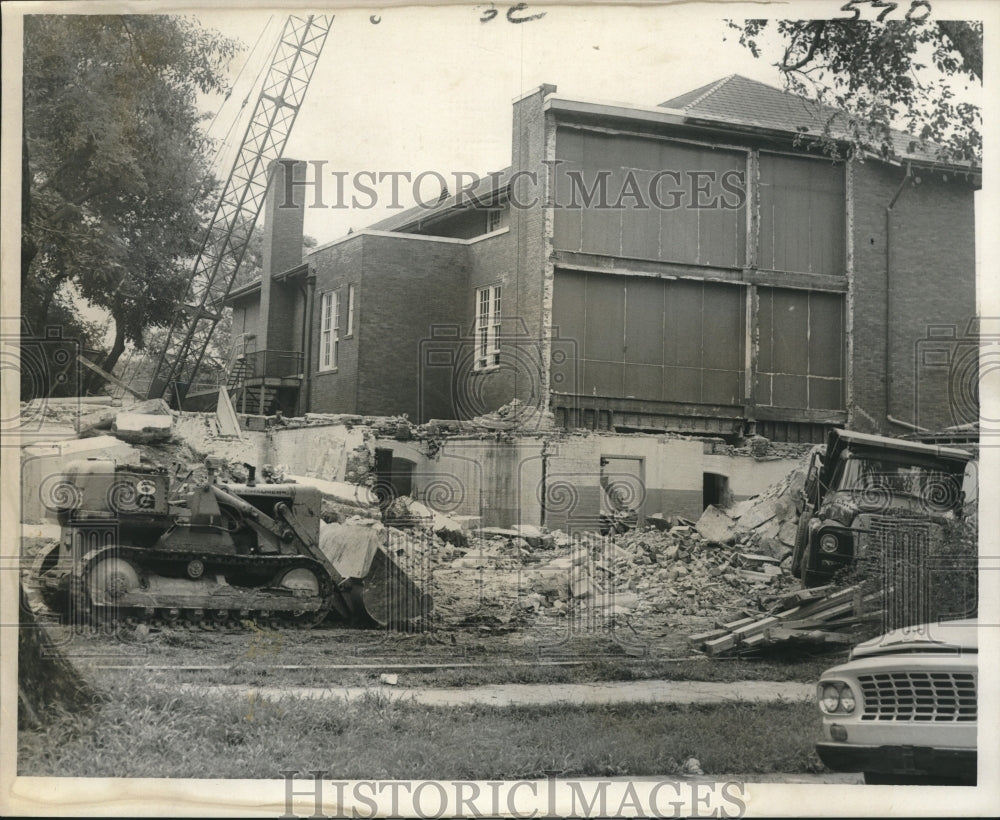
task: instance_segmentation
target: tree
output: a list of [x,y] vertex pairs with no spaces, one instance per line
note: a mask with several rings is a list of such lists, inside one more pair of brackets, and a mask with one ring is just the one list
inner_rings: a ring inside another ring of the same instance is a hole
[[[772,46],[775,34],[783,52],[775,64],[783,78],[786,90],[817,100],[822,107],[824,146],[834,152],[838,142],[847,142],[855,151],[868,152],[887,158],[918,147],[932,151],[938,160],[982,165],[981,114],[978,106],[961,98],[961,83],[982,87],[983,37],[981,21],[937,21],[927,18],[920,20],[892,20],[884,22],[848,19],[792,21],[747,20],[727,23],[740,33],[739,42],[757,58]],[[915,137],[910,143],[893,136],[894,126]],[[857,1],[844,7],[864,5]]]
[[24,27],[24,118],[22,204],[22,314],[33,328],[41,328],[53,320],[53,306],[69,285],[91,304],[112,314],[115,340],[100,365],[111,372],[129,341],[142,349],[147,329],[168,325],[186,286],[186,266],[198,247],[208,209],[213,206],[216,181],[210,172],[211,145],[202,132],[198,95],[225,91],[224,70],[237,48],[237,42],[201,28],[191,19],[173,16],[28,15]]

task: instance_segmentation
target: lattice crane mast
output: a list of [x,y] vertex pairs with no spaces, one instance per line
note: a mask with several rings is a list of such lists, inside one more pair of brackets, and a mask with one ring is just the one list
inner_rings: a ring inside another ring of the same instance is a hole
[[246,250],[267,192],[269,164],[281,156],[301,106],[333,20],[333,16],[311,15],[307,17],[290,16],[284,27],[242,142],[194,265],[184,300],[176,313],[164,346],[160,352],[147,395],[149,399],[163,397],[177,408],[193,383],[212,335],[221,318],[224,300],[229,293]]

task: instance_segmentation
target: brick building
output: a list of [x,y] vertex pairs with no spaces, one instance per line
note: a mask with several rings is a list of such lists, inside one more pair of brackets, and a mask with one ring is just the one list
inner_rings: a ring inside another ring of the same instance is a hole
[[754,431],[777,440],[818,441],[830,424],[896,435],[918,427],[937,429],[966,420],[951,382],[976,308],[973,196],[980,179],[967,168],[946,166],[901,134],[896,160],[840,161],[796,143],[796,134],[819,131],[825,116],[797,96],[733,75],[650,108],[564,98],[545,85],[514,102],[511,167],[427,207],[417,207],[316,249],[301,263],[302,208],[274,208],[280,186],[272,186],[267,213],[264,279],[231,293],[235,331],[247,355],[234,380],[248,409],[282,407],[285,412],[407,413],[415,421],[468,418],[493,411],[515,398],[546,411],[558,427],[629,431],[681,431],[727,436]]

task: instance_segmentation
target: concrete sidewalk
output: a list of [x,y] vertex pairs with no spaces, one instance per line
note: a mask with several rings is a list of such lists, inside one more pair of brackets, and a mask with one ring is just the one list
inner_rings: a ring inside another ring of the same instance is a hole
[[227,693],[270,700],[292,697],[339,700],[356,700],[373,694],[433,706],[491,705],[496,706],[544,705],[563,703],[585,705],[633,702],[687,704],[794,701],[815,699],[815,684],[792,682],[748,681],[727,683],[688,681],[632,681],[552,684],[502,684],[448,688],[402,687],[382,685],[367,687],[251,687],[236,685],[180,684],[181,690],[202,693]]

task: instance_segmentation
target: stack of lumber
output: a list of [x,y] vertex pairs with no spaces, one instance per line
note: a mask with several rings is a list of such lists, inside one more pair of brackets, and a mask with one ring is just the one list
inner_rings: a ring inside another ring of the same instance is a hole
[[839,645],[852,643],[852,636],[846,630],[881,617],[882,592],[864,592],[858,584],[838,590],[830,585],[811,589],[804,589],[781,596],[767,613],[744,613],[746,617],[727,623],[717,624],[717,628],[712,631],[691,636],[689,640],[693,647],[712,657],[745,654],[780,643],[800,643],[812,646],[827,644]]

